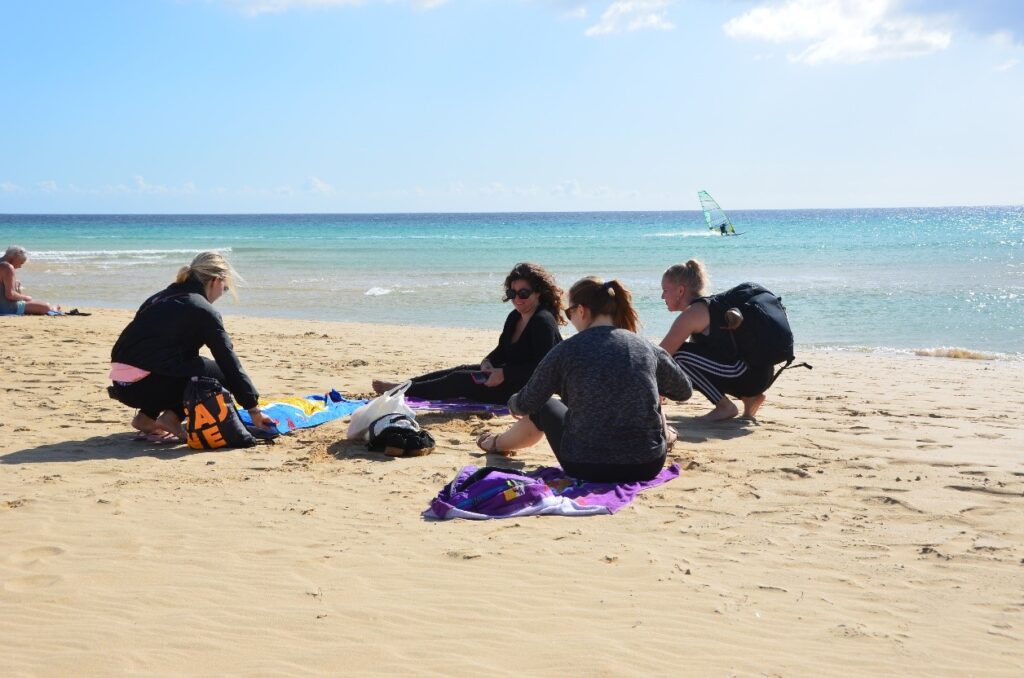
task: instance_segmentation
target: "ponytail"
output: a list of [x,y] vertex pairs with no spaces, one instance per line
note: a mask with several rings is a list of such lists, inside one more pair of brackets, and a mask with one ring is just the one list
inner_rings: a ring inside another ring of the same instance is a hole
[[576,282],[569,291],[570,304],[586,306],[591,312],[591,316],[607,315],[611,317],[615,327],[636,333],[640,325],[638,315],[632,303],[632,296],[629,290],[618,280],[603,282],[597,277],[587,277]]
[[693,298],[704,296],[710,282],[705,266],[698,259],[691,259],[683,264],[677,264],[669,267],[662,276],[675,285],[683,285],[687,287]]
[[219,252],[201,252],[192,260],[191,264],[180,268],[174,281],[179,284],[186,282],[191,279],[195,279],[205,286],[212,279],[222,279],[230,289],[230,293],[237,302],[236,284],[243,281],[231,265]]

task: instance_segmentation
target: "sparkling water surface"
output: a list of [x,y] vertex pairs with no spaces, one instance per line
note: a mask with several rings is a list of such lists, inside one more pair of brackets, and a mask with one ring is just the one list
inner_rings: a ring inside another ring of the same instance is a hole
[[633,291],[647,336],[661,337],[673,318],[660,299],[660,276],[668,266],[696,256],[709,267],[714,292],[748,280],[759,282],[784,298],[799,345],[810,347],[913,349],[960,347],[1020,359],[1024,348],[1024,206],[905,209],[729,211],[740,237],[722,237],[706,229],[700,212],[550,213],[493,214],[56,216],[0,215],[0,247],[18,243],[30,251],[30,260],[19,274],[28,294],[68,306],[135,308],[148,295],[166,285],[196,252],[213,248],[225,253],[245,279],[237,305],[227,298],[217,303],[223,313],[494,329],[497,334],[509,306],[500,302],[503,277],[516,261],[537,261],[553,272],[565,288],[584,274],[619,278]]

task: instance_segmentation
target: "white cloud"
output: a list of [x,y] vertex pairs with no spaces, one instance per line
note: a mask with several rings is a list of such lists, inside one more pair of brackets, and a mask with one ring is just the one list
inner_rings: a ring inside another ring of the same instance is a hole
[[134,188],[136,192],[150,194],[161,194],[170,192],[179,192],[176,190],[172,190],[165,186],[161,185],[148,184],[142,176],[136,175],[133,179]]
[[585,35],[592,37],[619,33],[623,31],[633,31],[645,29],[672,30],[675,26],[666,19],[667,8],[671,4],[671,0],[615,0],[607,8],[601,16],[598,22],[585,31]]
[[756,39],[777,43],[809,43],[802,52],[788,56],[792,61],[813,64],[830,62],[849,63],[921,56],[947,48],[953,36],[941,19],[899,13],[897,0],[787,0],[780,3],[764,4],[728,21],[723,28],[729,37]]
[[321,195],[330,195],[335,193],[334,187],[330,184],[322,180],[315,176],[310,176],[306,183],[306,188],[308,192]]
[[36,187],[43,192],[56,192],[59,188],[57,182],[50,180],[37,182]]
[[584,192],[579,182],[575,180],[567,180],[555,185],[551,189],[552,195],[559,196],[583,197]]
[[0,182],[0,192],[9,193],[23,192],[24,189],[20,186],[9,181]]
[[281,13],[296,9],[312,10],[362,6],[371,3],[383,2],[390,4],[397,2],[405,2],[417,9],[428,10],[444,5],[449,0],[224,0],[247,16]]
[[566,10],[563,14],[564,17],[568,19],[577,19],[581,20],[586,18],[588,14],[586,6],[578,6],[574,8]]
[[994,70],[997,72],[1004,72],[1008,71],[1013,68],[1019,64],[1019,60],[1015,58],[1012,58],[1007,61],[995,67]]

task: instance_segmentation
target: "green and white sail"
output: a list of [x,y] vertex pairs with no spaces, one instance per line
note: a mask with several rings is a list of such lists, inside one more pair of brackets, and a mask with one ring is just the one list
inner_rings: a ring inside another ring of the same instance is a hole
[[705,220],[708,226],[709,230],[716,231],[723,235],[734,235],[736,232],[730,219],[713,198],[706,191],[700,190],[698,194],[701,204]]

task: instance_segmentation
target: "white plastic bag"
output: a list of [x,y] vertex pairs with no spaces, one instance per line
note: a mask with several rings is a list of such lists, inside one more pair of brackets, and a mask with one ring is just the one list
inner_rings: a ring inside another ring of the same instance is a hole
[[366,439],[370,425],[379,418],[389,414],[403,414],[415,420],[415,413],[405,402],[404,393],[411,385],[412,381],[407,381],[390,390],[353,412],[347,430],[347,438],[351,440],[356,439]]

